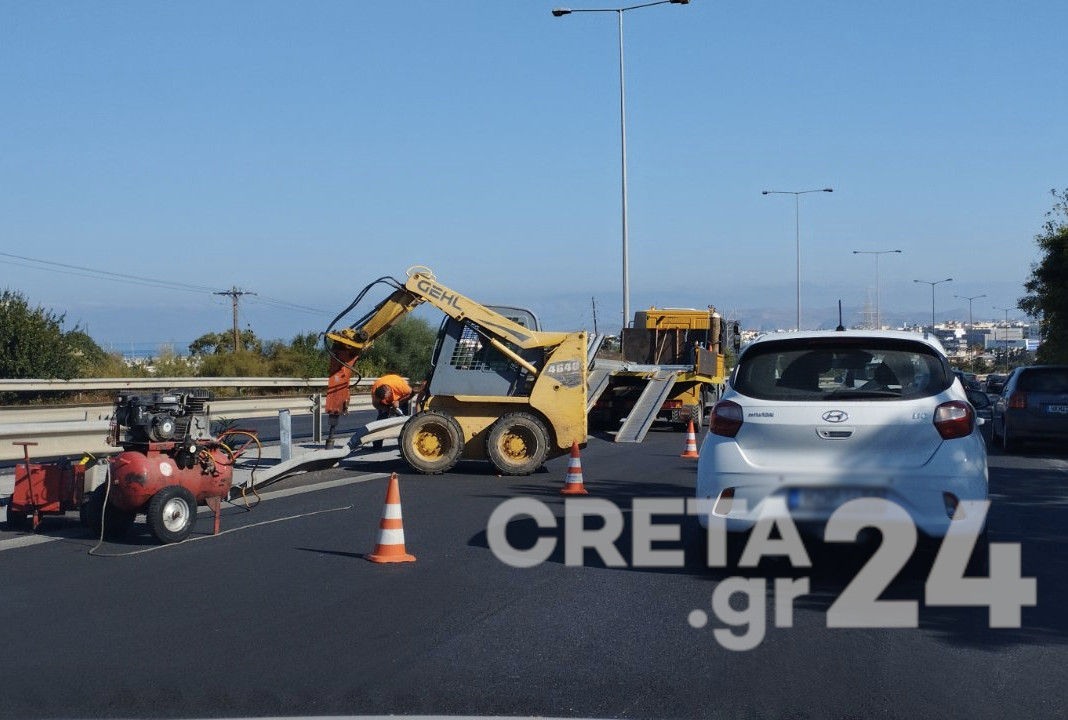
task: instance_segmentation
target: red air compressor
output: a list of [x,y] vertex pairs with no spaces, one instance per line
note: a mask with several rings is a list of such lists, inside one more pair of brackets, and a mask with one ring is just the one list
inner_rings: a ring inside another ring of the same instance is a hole
[[114,539],[128,532],[138,513],[144,513],[149,531],[162,543],[180,542],[189,535],[195,524],[198,504],[206,504],[215,511],[215,529],[218,533],[220,499],[229,496],[235,452],[211,434],[206,405],[213,397],[208,391],[196,390],[185,393],[172,392],[118,396],[109,442],[124,449],[101,467],[86,468],[68,463],[36,465],[26,462],[16,474],[16,486],[7,515],[24,521],[32,514],[35,528],[41,514],[80,509],[82,521],[96,533]]

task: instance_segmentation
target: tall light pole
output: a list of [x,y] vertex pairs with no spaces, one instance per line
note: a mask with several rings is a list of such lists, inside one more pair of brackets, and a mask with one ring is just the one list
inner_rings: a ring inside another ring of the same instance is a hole
[[975,299],[983,298],[988,297],[984,294],[977,296],[965,296],[955,295],[954,297],[961,299],[966,299],[969,303],[969,330],[973,330],[972,313],[972,304]]
[[[1003,357],[1006,368],[1009,366],[1008,355],[1008,351],[1009,333],[1006,331],[1001,342],[1001,348],[1003,352]],[[1015,308],[1005,308],[997,306],[991,306],[996,310],[1004,311],[1005,315],[1004,323],[1007,329],[1009,324],[1008,317],[1009,310],[1015,310]],[[999,345],[995,339],[995,345]],[[996,330],[995,332],[995,337],[996,339]]]
[[985,294],[977,296],[965,296],[955,295],[956,298],[965,299],[969,302],[969,315],[967,339],[967,345],[966,350],[970,353],[972,334],[974,332],[974,328],[972,316],[972,304],[975,299],[988,297]]
[[796,295],[797,317],[796,326],[799,331],[801,328],[801,261],[800,242],[799,219],[799,195],[818,192],[833,192],[833,188],[827,188],[798,191],[763,190],[762,195],[777,194],[785,194],[794,195],[795,199],[796,255],[796,263],[797,285]]
[[627,192],[627,165],[626,142],[625,104],[623,15],[626,11],[666,4],[688,4],[690,0],[658,0],[658,1],[617,8],[580,9],[556,8],[551,11],[554,18],[577,13],[616,12],[618,20],[619,49],[620,113],[621,143],[622,239],[623,326],[625,329],[630,321],[629,296],[628,229]]
[[937,284],[952,281],[952,277],[937,281],[914,280],[915,283],[925,283],[931,285],[931,298],[932,316],[931,328],[934,329],[935,323],[935,294],[934,289]]
[[901,253],[900,249],[894,250],[872,251],[858,251],[854,250],[852,254],[870,254],[875,256],[876,280],[877,299],[876,306],[876,328],[881,330],[881,309],[880,292],[879,269],[879,258],[882,254]]
[[1005,325],[1008,326],[1008,314],[1010,310],[1015,310],[1015,308],[1005,308],[994,306],[993,309],[998,310],[1004,311],[1005,315]]

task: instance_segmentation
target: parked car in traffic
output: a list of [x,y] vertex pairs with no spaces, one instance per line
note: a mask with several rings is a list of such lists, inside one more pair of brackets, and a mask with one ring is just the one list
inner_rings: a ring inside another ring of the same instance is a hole
[[993,373],[987,376],[985,390],[989,394],[997,395],[1001,393],[1008,375],[1006,374],[993,374]]
[[921,532],[932,537],[944,537],[962,500],[985,500],[988,495],[986,448],[978,427],[975,409],[990,404],[985,393],[966,390],[956,381],[940,342],[928,335],[893,331],[821,331],[763,335],[742,349],[725,393],[714,407],[700,452],[696,498],[707,500],[710,512],[698,517],[706,528],[712,516],[722,517],[729,532],[750,530],[769,500],[783,501],[796,525],[817,535],[838,506],[854,498],[887,498],[904,509]]
[[1000,397],[993,403],[991,432],[993,442],[999,442],[1006,453],[1018,452],[1025,443],[1036,441],[1068,441],[1068,365],[1038,365],[1015,368],[1008,376]]
[[981,387],[976,375],[973,373],[967,373],[958,369],[953,369],[953,373],[960,381],[963,388],[967,390],[980,390]]

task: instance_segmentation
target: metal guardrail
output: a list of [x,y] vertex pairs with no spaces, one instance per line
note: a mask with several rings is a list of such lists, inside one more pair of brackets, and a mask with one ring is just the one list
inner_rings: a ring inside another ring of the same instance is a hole
[[[153,378],[95,378],[70,380],[48,379],[0,379],[0,392],[72,392],[102,390],[113,390],[236,387],[260,387],[324,389],[328,386],[328,378],[281,378],[247,377],[210,378],[196,377]],[[370,387],[378,378],[363,378],[358,382],[352,383],[350,387]]]
[[[31,448],[31,456],[40,458],[73,455],[88,452],[99,455],[115,453],[121,450],[106,443],[114,407],[110,405],[74,405],[45,407],[0,409],[0,462],[23,458],[23,448],[11,444],[17,440],[35,441],[39,444]],[[27,392],[109,390],[156,390],[182,388],[249,387],[291,387],[317,389],[326,387],[328,379],[272,378],[123,378],[64,381],[60,380],[0,380],[0,391],[23,391]],[[216,418],[257,418],[274,417],[284,409],[295,415],[313,415],[313,433],[318,441],[321,437],[322,393],[307,395],[225,399],[211,400],[207,406],[208,414]],[[350,403],[351,410],[370,409],[370,396],[355,396]],[[365,378],[352,387],[369,387],[376,378]]]

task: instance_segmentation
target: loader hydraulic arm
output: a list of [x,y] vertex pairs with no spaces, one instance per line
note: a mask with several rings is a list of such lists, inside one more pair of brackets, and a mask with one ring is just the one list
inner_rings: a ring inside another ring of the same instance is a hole
[[539,371],[504,343],[510,343],[522,349],[557,346],[563,341],[569,334],[536,331],[525,327],[438,283],[429,268],[417,267],[409,271],[407,280],[363,319],[351,327],[336,331],[328,331],[326,337],[330,343],[330,366],[326,405],[326,411],[331,419],[331,429],[335,425],[337,416],[347,412],[350,395],[350,384],[354,363],[373,342],[405,315],[424,302],[431,304],[453,319],[470,321],[491,345],[533,374]]

